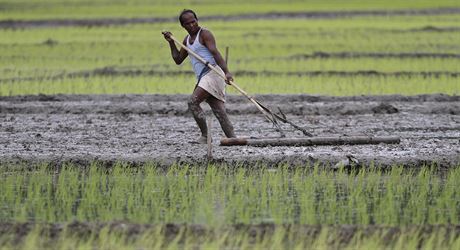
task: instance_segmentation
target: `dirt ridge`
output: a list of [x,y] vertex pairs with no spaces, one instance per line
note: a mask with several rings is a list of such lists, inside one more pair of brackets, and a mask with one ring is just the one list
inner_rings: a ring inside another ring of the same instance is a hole
[[[239,20],[272,19],[285,19],[289,18],[300,19],[328,19],[343,18],[365,16],[384,16],[417,15],[435,15],[456,14],[460,13],[460,8],[433,8],[429,9],[414,9],[392,10],[362,10],[340,11],[317,11],[295,12],[280,12],[258,13],[254,13],[235,15],[218,16],[214,15],[200,17],[200,19],[205,21],[210,20],[226,21]],[[72,19],[58,19],[36,20],[0,20],[0,28],[20,28],[43,27],[76,26],[98,26],[121,25],[133,24],[152,23],[178,22],[176,17],[148,17],[143,18],[116,18]]]
[[[438,94],[425,94],[409,96],[396,94],[397,95],[369,95],[347,96],[333,96],[321,95],[299,94],[262,94],[252,95],[257,99],[261,99],[266,101],[281,102],[361,102],[449,102],[460,102],[460,95],[449,95],[440,93]],[[137,101],[144,102],[150,101],[155,102],[186,102],[190,95],[188,94],[174,94],[170,95],[156,94],[105,94],[107,95],[62,94],[50,95],[42,94],[36,95],[27,95],[5,96],[0,96],[0,101],[13,103],[18,102],[80,102],[84,101],[105,102],[109,101],[114,102],[125,102],[123,101],[133,102]],[[227,95],[230,102],[247,102],[246,98],[240,95]]]
[[[375,70],[340,71],[331,70],[327,71],[290,71],[284,72],[265,70],[261,71],[239,70],[232,71],[235,77],[248,76],[254,77],[261,76],[273,77],[274,76],[307,76],[311,77],[322,76],[333,76],[346,77],[367,76],[390,77],[413,77],[417,76],[428,77],[434,77],[438,78],[443,76],[456,78],[460,76],[460,72],[444,71],[405,71],[383,72]],[[99,69],[81,71],[77,72],[63,73],[52,76],[40,77],[30,77],[0,78],[0,83],[31,81],[45,81],[69,78],[77,78],[81,77],[86,78],[96,76],[169,76],[179,76],[186,75],[190,76],[194,75],[193,72],[184,70],[178,71],[165,71],[136,69],[127,69],[110,67],[97,68]]]
[[[448,53],[419,53],[421,52],[415,53],[381,53],[375,52],[371,53],[361,52],[341,52],[333,53],[318,51],[311,54],[299,54],[288,56],[287,59],[295,59],[299,60],[301,59],[324,58],[338,58],[342,59],[351,58],[396,58],[400,59],[415,58],[453,58],[457,59],[460,58],[460,54]],[[272,59],[277,59],[276,57]]]
[[[295,116],[328,115],[349,115],[347,116],[370,114],[393,114],[405,109],[412,113],[429,114],[447,114],[460,115],[460,96],[436,95],[424,95],[409,97],[398,96],[350,97],[335,97],[300,95],[261,95],[254,98],[277,112],[279,108],[284,113]],[[186,116],[190,115],[187,107],[188,95],[165,96],[154,95],[85,96],[59,95],[34,95],[30,96],[0,97],[0,114],[111,114],[128,115],[132,114],[145,115],[163,115]],[[231,115],[255,115],[260,113],[245,97],[230,95],[227,99],[227,112]],[[417,104],[431,102],[430,106]]]
[[[8,235],[10,244],[17,245],[21,243],[30,232],[39,228],[41,235],[46,235],[45,240],[50,241],[56,240],[66,235],[81,238],[98,237],[102,229],[108,229],[108,234],[123,235],[129,240],[133,240],[145,233],[160,232],[156,236],[171,240],[179,236],[183,238],[180,242],[184,241],[185,237],[193,237],[197,239],[197,243],[207,238],[212,239],[225,234],[227,238],[230,235],[245,235],[253,242],[274,236],[275,232],[281,230],[292,237],[306,239],[313,240],[320,236],[322,231],[334,236],[334,240],[327,241],[332,245],[339,246],[347,246],[355,236],[371,239],[376,237],[384,239],[383,242],[389,245],[403,235],[411,234],[418,237],[420,244],[428,239],[435,233],[440,233],[445,234],[456,239],[460,237],[460,225],[420,225],[398,226],[368,225],[313,225],[283,224],[279,225],[271,223],[251,224],[243,224],[225,225],[219,228],[195,224],[175,224],[171,223],[163,224],[138,224],[120,221],[102,223],[72,222],[67,224],[53,223],[35,223],[31,222],[21,223],[14,223],[4,222],[0,223],[0,235]],[[289,239],[285,239],[285,243],[289,244]]]

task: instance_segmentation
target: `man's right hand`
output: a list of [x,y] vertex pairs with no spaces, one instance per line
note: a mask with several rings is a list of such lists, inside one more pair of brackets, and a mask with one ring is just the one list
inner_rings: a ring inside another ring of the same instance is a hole
[[165,39],[169,42],[173,42],[172,37],[171,39],[172,33],[168,31],[163,31],[162,34],[163,34]]

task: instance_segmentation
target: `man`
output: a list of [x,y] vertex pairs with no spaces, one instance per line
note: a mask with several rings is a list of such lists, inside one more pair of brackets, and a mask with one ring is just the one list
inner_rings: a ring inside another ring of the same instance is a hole
[[[197,142],[204,145],[207,141],[207,127],[205,114],[200,106],[201,102],[206,101],[210,106],[214,114],[218,120],[226,136],[230,138],[235,137],[234,129],[227,115],[225,107],[225,92],[226,82],[215,72],[191,55],[190,58],[192,66],[198,80],[192,95],[188,102],[188,106],[192,113],[196,121],[201,132],[201,136]],[[229,71],[225,61],[216,47],[216,43],[213,34],[208,30],[199,26],[197,17],[194,11],[186,9],[180,13],[179,18],[180,24],[189,34],[183,39],[183,44],[220,70],[224,72],[228,82],[233,80],[232,74]],[[189,54],[183,47],[179,51],[171,38],[171,32],[164,30],[163,34],[165,38],[169,43],[172,57],[177,65],[181,64]]]

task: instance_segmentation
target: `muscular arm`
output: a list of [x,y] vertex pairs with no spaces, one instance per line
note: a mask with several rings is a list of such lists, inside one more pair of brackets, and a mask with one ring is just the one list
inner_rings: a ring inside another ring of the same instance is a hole
[[[182,48],[179,51],[177,48],[174,42],[170,37],[172,34],[169,32],[163,32],[163,34],[165,38],[168,42],[171,50],[171,54],[173,59],[177,65],[180,65],[185,59],[188,55],[187,51]],[[183,44],[185,45],[185,40],[184,38]]]
[[215,39],[211,32],[208,30],[204,30],[204,28],[201,32],[201,37],[203,41],[203,45],[207,47],[212,54],[217,64],[224,72],[228,81],[233,81],[233,77],[231,73],[229,71],[227,65],[225,61],[220,53],[217,48]]

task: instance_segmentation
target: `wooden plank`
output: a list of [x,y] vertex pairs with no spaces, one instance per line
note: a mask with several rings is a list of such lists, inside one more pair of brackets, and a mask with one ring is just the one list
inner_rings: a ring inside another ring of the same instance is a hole
[[348,145],[371,144],[377,144],[381,143],[388,144],[396,144],[400,143],[400,138],[395,136],[341,136],[337,137],[311,137],[289,138],[227,138],[221,139],[220,144],[222,146],[234,146],[245,145],[262,147],[269,146],[302,146],[325,145]]

